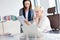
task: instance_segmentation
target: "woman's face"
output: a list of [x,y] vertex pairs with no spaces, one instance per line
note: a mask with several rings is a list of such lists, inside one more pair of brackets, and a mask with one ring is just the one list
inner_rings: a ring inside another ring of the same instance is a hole
[[42,14],[42,10],[38,9],[40,10],[36,9],[35,12],[36,17],[40,17]]
[[25,1],[25,7],[28,8],[30,7],[30,1]]

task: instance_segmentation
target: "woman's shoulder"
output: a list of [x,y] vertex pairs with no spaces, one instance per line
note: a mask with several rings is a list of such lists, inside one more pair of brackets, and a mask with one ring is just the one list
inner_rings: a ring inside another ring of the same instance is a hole
[[31,13],[34,15],[34,10],[32,9],[30,9]]
[[[44,17],[44,21],[46,24],[49,24],[50,22],[49,18],[46,16]],[[48,23],[46,23],[46,22],[47,22]]]
[[24,9],[22,8],[21,8],[20,11]]
[[35,10],[31,9],[29,10],[33,11]]
[[43,22],[50,22],[48,17],[47,16],[43,16],[41,20]]

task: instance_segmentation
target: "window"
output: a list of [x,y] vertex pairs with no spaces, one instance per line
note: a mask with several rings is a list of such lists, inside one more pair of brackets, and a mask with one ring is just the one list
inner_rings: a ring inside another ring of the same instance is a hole
[[60,13],[60,0],[57,0],[57,8],[59,15]]
[[55,4],[55,0],[49,0],[49,7],[55,7],[56,5]]

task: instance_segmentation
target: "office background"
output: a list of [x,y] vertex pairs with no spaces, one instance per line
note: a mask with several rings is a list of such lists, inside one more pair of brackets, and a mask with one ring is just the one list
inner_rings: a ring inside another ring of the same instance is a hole
[[[19,9],[23,7],[22,2],[24,0],[0,0],[0,16],[2,17],[10,15],[19,16]],[[11,33],[14,34],[15,33],[16,35],[17,31],[19,34],[20,30],[20,25],[19,21],[6,21],[8,22],[4,22],[2,26],[2,24],[0,21],[0,31],[1,29],[0,33],[3,33],[3,31],[2,27],[4,24],[4,33]],[[39,6],[43,6],[44,8],[44,15],[48,15],[47,10],[48,8],[56,6],[55,4],[55,0],[39,0],[37,1]],[[60,14],[60,7],[59,9],[60,5],[60,0],[57,0],[58,6],[58,11]],[[34,0],[30,0],[32,1],[33,8],[34,10]],[[12,26],[12,24],[13,24],[13,25]]]

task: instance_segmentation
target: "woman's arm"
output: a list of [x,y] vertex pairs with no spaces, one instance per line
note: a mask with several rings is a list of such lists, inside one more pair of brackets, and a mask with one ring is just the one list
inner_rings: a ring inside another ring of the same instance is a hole
[[20,17],[23,13],[23,9],[20,9],[19,11],[19,15]]
[[28,25],[31,25],[31,23],[27,20],[25,18],[24,22]]
[[46,32],[51,30],[50,23],[49,19],[46,17],[44,17],[43,20],[42,19],[38,26],[38,30],[41,32]]

